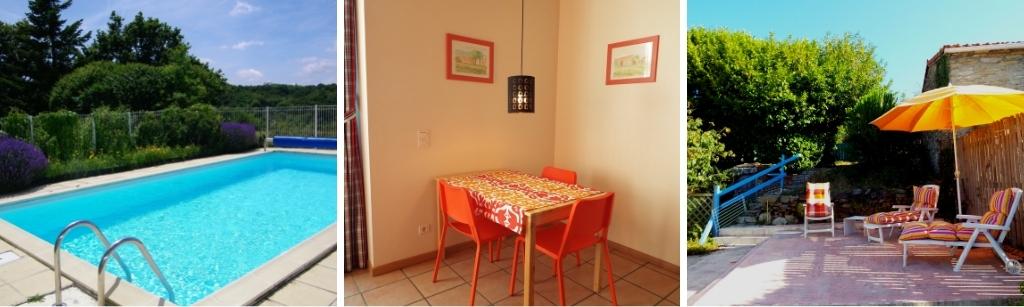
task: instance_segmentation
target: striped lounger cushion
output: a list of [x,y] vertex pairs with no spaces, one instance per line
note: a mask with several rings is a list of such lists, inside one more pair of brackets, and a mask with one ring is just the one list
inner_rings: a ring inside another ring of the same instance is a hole
[[925,239],[929,237],[929,225],[924,222],[910,222],[903,224],[903,229],[901,234],[898,240],[910,240]]
[[882,212],[874,214],[866,218],[865,222],[870,224],[883,225],[916,221],[919,219],[921,213],[913,211],[906,211],[900,212],[892,211],[890,212]]
[[958,225],[951,224],[947,222],[938,220],[931,223],[928,228],[928,237],[929,239],[945,241],[955,241],[958,239],[957,232]]

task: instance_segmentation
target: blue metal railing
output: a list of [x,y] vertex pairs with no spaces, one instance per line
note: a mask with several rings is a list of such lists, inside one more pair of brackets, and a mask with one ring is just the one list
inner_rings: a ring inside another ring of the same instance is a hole
[[[780,162],[774,164],[768,168],[757,173],[731,185],[722,190],[718,184],[714,188],[711,217],[708,222],[701,235],[699,243],[702,244],[706,243],[709,235],[717,236],[719,231],[719,220],[720,212],[728,207],[738,203],[747,197],[762,190],[766,187],[778,184],[781,190],[784,184],[785,172],[785,165],[797,160],[802,156],[798,153],[788,158],[784,155],[780,158]],[[767,175],[771,175],[771,178],[745,191],[734,196],[725,202],[721,202],[721,197],[726,194],[732,192],[753,182]],[[777,169],[777,173],[769,174]]]

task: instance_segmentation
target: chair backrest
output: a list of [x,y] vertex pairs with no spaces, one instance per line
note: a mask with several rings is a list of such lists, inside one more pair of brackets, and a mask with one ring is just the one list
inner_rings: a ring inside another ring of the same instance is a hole
[[830,193],[830,183],[815,183],[807,182],[807,187],[806,204],[831,204]]
[[475,229],[475,223],[473,211],[475,204],[467,189],[452,186],[442,179],[441,183],[442,187],[441,192],[441,208],[444,215],[460,223],[469,225],[471,229]]
[[563,255],[591,245],[596,242],[606,241],[607,237],[607,232],[610,222],[615,193],[609,192],[598,196],[576,201],[571,210],[559,254]]
[[919,187],[915,186],[915,200],[911,207],[911,210],[919,210],[923,208],[936,208],[937,206],[939,194],[939,185],[930,184]]
[[542,171],[542,177],[566,183],[575,185],[577,181],[577,176],[576,172],[570,170],[562,169],[550,166],[546,166]]
[[[994,192],[990,198],[988,211],[982,217],[979,223],[985,224],[1000,225],[1004,227],[1008,230],[1011,226],[1021,201],[1022,190],[1014,187]],[[1004,239],[1009,231],[1001,231],[997,240],[1001,243]]]

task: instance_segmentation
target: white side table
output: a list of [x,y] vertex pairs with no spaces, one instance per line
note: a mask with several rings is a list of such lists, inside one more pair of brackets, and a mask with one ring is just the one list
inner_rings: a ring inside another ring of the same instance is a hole
[[866,217],[864,216],[851,216],[843,219],[844,231],[844,235],[848,235],[854,231],[855,223],[859,222],[863,223]]

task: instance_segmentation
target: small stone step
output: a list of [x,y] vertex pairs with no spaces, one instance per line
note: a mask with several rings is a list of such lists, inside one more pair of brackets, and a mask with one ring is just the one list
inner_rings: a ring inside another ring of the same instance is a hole
[[721,228],[719,231],[719,237],[743,237],[747,236],[760,237],[766,237],[771,236],[779,232],[789,232],[797,230],[802,230],[802,224],[797,225],[790,225],[752,226],[740,227],[738,226]]
[[722,246],[749,246],[759,244],[764,241],[769,237],[757,236],[724,236],[714,238],[716,243]]

